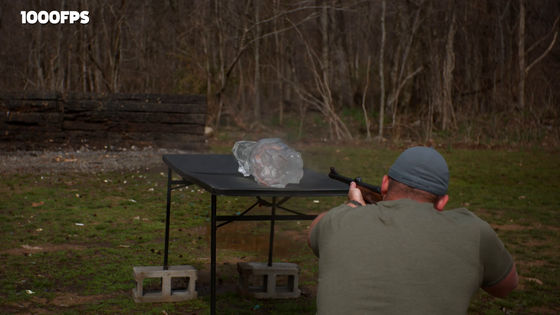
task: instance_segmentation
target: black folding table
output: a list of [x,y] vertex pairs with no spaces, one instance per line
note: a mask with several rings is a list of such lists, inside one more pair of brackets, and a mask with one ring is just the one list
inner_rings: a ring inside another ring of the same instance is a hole
[[[163,160],[168,167],[167,201],[164,258],[164,269],[168,269],[169,227],[170,223],[171,195],[172,190],[192,184],[196,184],[211,193],[211,314],[215,314],[216,298],[216,234],[217,228],[233,221],[271,221],[270,230],[268,264],[272,265],[272,257],[274,237],[274,225],[276,220],[313,220],[316,216],[303,213],[285,208],[283,204],[292,197],[318,197],[343,196],[347,194],[348,185],[329,178],[327,174],[323,174],[304,168],[304,175],[299,184],[289,184],[284,188],[273,188],[262,185],[254,181],[253,177],[244,177],[238,170],[238,164],[233,155],[184,154],[182,155],[164,155]],[[244,211],[236,215],[217,215],[217,195],[230,196],[257,197],[257,201]],[[271,215],[247,215],[247,213],[257,205],[269,206],[271,210]],[[276,208],[292,213],[291,214],[276,215]],[[172,172],[178,173],[182,180],[172,180]],[[271,202],[265,200],[260,197],[271,197]],[[217,226],[217,221],[224,221]],[[282,200],[276,200],[279,196]]]

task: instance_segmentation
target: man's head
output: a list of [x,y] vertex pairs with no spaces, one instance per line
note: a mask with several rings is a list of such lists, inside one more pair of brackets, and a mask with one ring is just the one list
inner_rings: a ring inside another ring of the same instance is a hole
[[449,170],[444,158],[434,149],[426,147],[414,147],[406,150],[399,156],[389,170],[388,175],[383,178],[381,189],[385,200],[390,200],[406,198],[433,203],[437,210],[442,210],[448,199],[447,193],[449,178]]

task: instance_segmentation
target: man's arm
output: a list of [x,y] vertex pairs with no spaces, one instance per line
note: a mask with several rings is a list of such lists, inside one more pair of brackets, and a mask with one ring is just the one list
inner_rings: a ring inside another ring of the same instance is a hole
[[483,287],[483,290],[496,297],[500,297],[501,298],[505,297],[518,286],[518,275],[516,269],[515,262],[512,268],[508,275],[504,279],[498,283],[494,285],[487,287]]
[[[355,201],[362,205],[366,204],[364,200],[361,192],[357,187],[356,183],[352,182],[350,185],[348,193],[348,201]],[[313,247],[311,245],[311,236],[313,229],[317,224],[323,217],[327,212],[324,212],[320,214],[311,222],[309,229],[307,242],[309,247]],[[357,207],[359,205],[353,204],[355,203],[348,202],[347,205],[353,208]]]
[[321,219],[327,212],[322,212],[324,213],[321,213],[314,219],[310,225],[309,229],[307,242],[309,247],[313,247],[311,245],[311,236],[313,229]]
[[480,240],[480,256],[483,267],[483,271],[482,288],[490,294],[497,297],[506,297],[518,284],[518,277],[514,260],[494,231],[488,223],[482,221]]

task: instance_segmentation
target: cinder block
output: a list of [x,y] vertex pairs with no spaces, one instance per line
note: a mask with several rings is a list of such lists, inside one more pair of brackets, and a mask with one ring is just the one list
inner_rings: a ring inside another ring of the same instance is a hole
[[270,267],[267,263],[251,262],[242,262],[237,264],[238,271],[240,276],[238,286],[239,291],[243,295],[251,296],[256,298],[269,299],[296,298],[300,296],[301,292],[298,287],[299,268],[297,264],[291,263],[274,263]]
[[[136,282],[136,288],[133,289],[133,297],[135,302],[172,302],[189,300],[197,298],[197,293],[195,289],[197,277],[197,272],[195,268],[189,265],[180,265],[176,266],[169,266],[167,270],[164,270],[163,266],[139,266],[133,267],[133,275]],[[148,292],[144,291],[144,280],[149,278],[161,279],[161,289]],[[172,289],[172,278],[182,279],[186,280],[186,288],[176,289]]]

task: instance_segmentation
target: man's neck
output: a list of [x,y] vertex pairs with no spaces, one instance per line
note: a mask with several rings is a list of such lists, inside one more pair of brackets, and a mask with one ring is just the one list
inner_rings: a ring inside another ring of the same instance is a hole
[[405,199],[413,200],[418,202],[427,203],[432,203],[431,201],[425,198],[419,198],[418,196],[400,195],[390,194],[387,194],[383,195],[383,200],[386,201],[396,200]]

